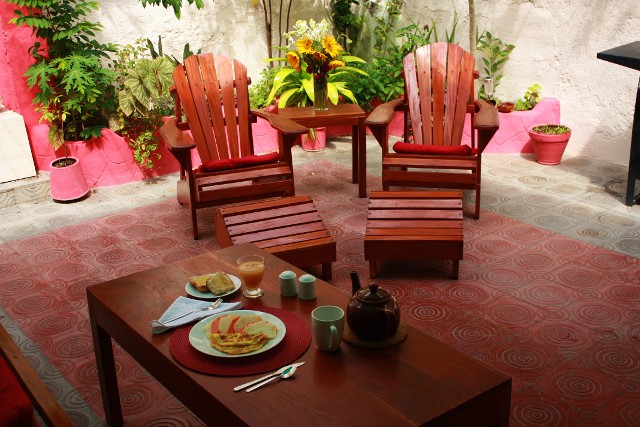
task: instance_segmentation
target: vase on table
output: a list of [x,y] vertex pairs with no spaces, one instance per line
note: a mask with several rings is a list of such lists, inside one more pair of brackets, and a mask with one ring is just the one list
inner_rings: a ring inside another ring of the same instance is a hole
[[328,110],[328,96],[327,81],[327,77],[326,73],[320,73],[314,75],[314,107],[316,111],[324,111]]

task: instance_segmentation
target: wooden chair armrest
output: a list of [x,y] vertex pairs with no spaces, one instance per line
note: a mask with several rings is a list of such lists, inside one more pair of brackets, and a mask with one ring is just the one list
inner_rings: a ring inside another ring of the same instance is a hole
[[164,123],[164,124],[158,131],[158,136],[167,146],[170,151],[189,151],[196,146],[191,137],[186,133],[181,130],[178,126],[176,117],[172,117]]
[[32,402],[34,406],[47,425],[52,426],[74,426],[68,416],[60,406],[57,401],[35,372],[30,364],[6,330],[0,324],[0,355],[5,359],[7,364],[17,379],[23,389]]
[[297,123],[287,118],[280,116],[277,114],[271,113],[261,110],[252,109],[251,114],[255,116],[260,117],[268,121],[270,125],[284,135],[301,135],[309,132],[308,128]]
[[386,126],[390,123],[394,116],[396,110],[404,101],[404,99],[399,98],[380,105],[374,109],[372,113],[369,115],[365,121],[365,124],[370,127],[373,126]]
[[497,131],[499,127],[499,116],[497,108],[491,104],[485,101],[481,100],[476,100],[475,103],[476,107],[476,111],[474,127],[480,130],[492,131]]

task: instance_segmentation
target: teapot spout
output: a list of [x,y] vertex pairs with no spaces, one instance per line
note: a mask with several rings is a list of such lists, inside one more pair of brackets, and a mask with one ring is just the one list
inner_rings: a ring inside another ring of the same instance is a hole
[[360,281],[358,275],[356,271],[351,271],[350,274],[352,285],[352,295],[354,295],[361,287]]

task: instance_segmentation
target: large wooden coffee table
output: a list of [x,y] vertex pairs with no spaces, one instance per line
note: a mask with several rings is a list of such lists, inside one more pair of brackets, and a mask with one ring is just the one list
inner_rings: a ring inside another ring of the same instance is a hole
[[189,275],[206,273],[220,269],[236,274],[236,259],[243,254],[260,253],[266,258],[267,270],[262,285],[266,295],[257,301],[246,300],[238,291],[231,300],[242,300],[245,308],[259,310],[261,306],[283,309],[296,314],[310,323],[310,313],[317,305],[347,306],[349,295],[318,279],[316,300],[307,301],[279,296],[278,274],[289,269],[300,275],[304,272],[248,243],[227,248],[86,288],[102,395],[108,425],[119,427],[123,422],[112,343],[112,338],[143,367],[207,425],[232,426],[413,426],[507,426],[509,421],[511,382],[509,377],[410,327],[407,339],[398,345],[382,349],[363,349],[343,342],[339,351],[332,353],[317,351],[314,342],[298,360],[306,362],[291,379],[251,393],[234,392],[233,387],[259,376],[219,377],[191,371],[174,360],[169,347],[171,332],[153,336],[148,322],[159,317],[176,297],[185,295],[184,287]]

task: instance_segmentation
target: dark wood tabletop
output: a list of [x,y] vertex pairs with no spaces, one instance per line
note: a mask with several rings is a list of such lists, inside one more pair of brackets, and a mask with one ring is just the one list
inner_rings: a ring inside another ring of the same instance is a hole
[[365,113],[359,105],[355,104],[340,104],[336,105],[329,105],[328,110],[322,111],[316,111],[313,106],[301,107],[292,107],[282,108],[278,110],[278,115],[285,117],[297,123],[310,128],[333,126],[352,126],[352,181],[359,184],[359,197],[363,198],[367,197],[366,182],[366,126],[364,122],[366,117]]
[[383,349],[364,349],[342,342],[339,351],[328,353],[317,350],[314,341],[298,361],[306,362],[291,379],[250,393],[232,391],[233,387],[261,376],[221,377],[191,371],[174,361],[169,348],[170,332],[153,336],[149,322],[158,318],[178,296],[184,296],[187,276],[208,273],[220,269],[237,276],[236,259],[243,254],[258,253],[265,257],[267,267],[262,286],[266,294],[258,300],[245,299],[238,291],[228,301],[243,301],[243,308],[258,310],[263,306],[283,309],[295,313],[310,323],[310,312],[319,305],[335,305],[345,308],[351,296],[318,278],[317,299],[309,301],[279,295],[279,273],[290,269],[300,276],[303,271],[251,245],[238,245],[89,287],[87,294],[103,401],[108,425],[123,425],[111,339],[116,342],[207,425],[242,425],[265,426],[290,425],[321,426],[420,426],[424,425],[453,426],[507,426],[509,421],[511,382],[509,377],[410,327],[406,340],[398,345]]

